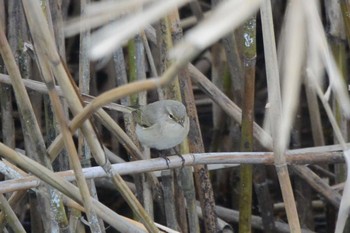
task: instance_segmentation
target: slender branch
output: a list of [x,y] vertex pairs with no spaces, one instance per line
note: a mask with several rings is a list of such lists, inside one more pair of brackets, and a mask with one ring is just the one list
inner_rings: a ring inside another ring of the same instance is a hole
[[[189,166],[201,164],[224,164],[228,165],[237,164],[258,164],[273,165],[274,161],[273,152],[222,152],[220,153],[195,153],[182,155],[185,160],[185,165]],[[309,153],[298,153],[288,152],[286,155],[286,160],[288,164],[300,164],[298,165],[313,163],[344,163],[344,158],[341,152],[331,152]],[[154,158],[156,159],[134,161],[130,162],[115,164],[112,165],[112,169],[116,171],[121,175],[126,175],[159,170],[168,169],[166,162],[161,158]],[[33,176],[29,176],[21,178],[0,182],[0,193],[10,192],[21,189],[27,189],[39,186],[41,181]],[[98,178],[103,177],[107,177],[107,175],[101,167],[97,166],[98,167],[83,168],[83,173],[86,179]],[[182,160],[177,156],[169,156],[169,168],[178,168],[182,166]],[[71,169],[66,171],[54,173],[57,175],[64,178],[68,181],[74,181],[74,173]],[[2,168],[1,173],[6,174],[4,170]]]

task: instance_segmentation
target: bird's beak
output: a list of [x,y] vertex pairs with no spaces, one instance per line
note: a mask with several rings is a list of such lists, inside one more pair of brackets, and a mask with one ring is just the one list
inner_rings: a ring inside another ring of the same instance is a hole
[[182,119],[178,121],[179,124],[183,127],[184,127],[184,123],[185,121],[186,120]]

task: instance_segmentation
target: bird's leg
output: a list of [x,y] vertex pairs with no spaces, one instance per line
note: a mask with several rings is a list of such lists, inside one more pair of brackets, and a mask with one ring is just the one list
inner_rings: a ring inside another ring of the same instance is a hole
[[165,155],[163,153],[161,157],[165,159],[167,166],[168,170],[170,168],[169,164],[170,162],[169,158]]
[[176,148],[176,147],[171,148],[174,150],[176,155],[180,157],[182,161],[182,165],[181,168],[183,168],[185,163],[185,161],[184,157],[180,154]]
[[169,165],[170,161],[165,152],[163,151],[157,151],[159,155],[159,157],[163,157],[161,158],[165,159],[167,166],[168,170],[170,168]]

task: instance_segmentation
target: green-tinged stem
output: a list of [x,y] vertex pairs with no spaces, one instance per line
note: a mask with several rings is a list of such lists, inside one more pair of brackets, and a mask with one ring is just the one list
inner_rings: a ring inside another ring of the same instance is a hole
[[[253,151],[253,137],[254,103],[255,77],[256,51],[256,17],[254,16],[247,21],[243,27],[244,42],[243,51],[243,62],[245,70],[244,81],[244,89],[245,89],[243,98],[242,115],[241,142],[241,151]],[[240,182],[240,203],[239,208],[240,212],[239,227],[239,233],[247,233],[251,232],[251,221],[252,199],[252,165],[243,165],[240,169],[240,173],[241,177]]]

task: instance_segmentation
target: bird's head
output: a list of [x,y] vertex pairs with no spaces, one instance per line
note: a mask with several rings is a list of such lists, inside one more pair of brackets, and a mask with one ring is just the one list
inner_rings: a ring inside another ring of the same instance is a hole
[[168,118],[178,123],[179,124],[184,127],[184,125],[186,118],[187,115],[185,107],[181,104],[173,104],[175,105],[166,106],[166,113],[168,116]]

